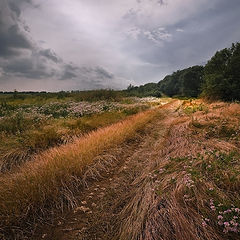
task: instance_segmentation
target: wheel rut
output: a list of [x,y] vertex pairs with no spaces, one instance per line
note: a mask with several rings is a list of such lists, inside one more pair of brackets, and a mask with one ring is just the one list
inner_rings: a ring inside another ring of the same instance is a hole
[[131,199],[129,199],[136,187],[135,180],[144,174],[147,176],[150,172],[150,162],[157,158],[157,151],[161,148],[161,144],[164,140],[164,137],[167,133],[171,123],[177,114],[175,110],[181,101],[174,101],[159,109],[159,116],[146,126],[144,132],[140,132],[135,138],[126,143],[118,149],[113,150],[112,152],[105,155],[105,158],[112,158],[115,163],[102,174],[96,180],[92,180],[79,194],[79,202],[78,207],[59,216],[56,219],[52,224],[42,226],[36,233],[33,239],[62,240],[104,240],[117,239],[121,230],[121,222],[122,216],[120,217],[122,211]]

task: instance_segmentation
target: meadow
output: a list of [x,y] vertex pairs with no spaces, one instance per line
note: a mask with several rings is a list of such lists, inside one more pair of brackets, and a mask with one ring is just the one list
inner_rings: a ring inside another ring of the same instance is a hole
[[56,209],[75,206],[75,196],[69,197],[67,192],[79,188],[79,182],[84,172],[84,168],[93,162],[96,157],[104,151],[122,143],[131,137],[156,115],[155,108],[168,102],[168,99],[141,98],[99,99],[92,101],[78,101],[68,98],[59,100],[55,98],[42,99],[28,98],[21,99],[9,97],[2,99],[1,108],[1,117],[0,121],[1,139],[0,147],[1,151],[1,174],[0,178],[1,184],[0,204],[1,210],[1,228],[4,232],[8,231],[15,237],[14,232],[18,230],[18,226],[30,221],[34,222],[49,214],[49,211]]
[[97,129],[114,123],[124,119],[129,116],[145,110],[149,108],[153,105],[157,105],[159,101],[149,98],[142,99],[138,98],[127,98],[116,96],[110,91],[98,91],[86,93],[72,94],[64,96],[63,94],[40,94],[40,96],[28,94],[4,94],[0,95],[0,135],[1,139],[0,146],[0,171],[2,172],[10,170],[14,167],[19,165],[24,162],[31,159],[34,155],[51,147],[71,142],[76,138]]
[[[240,171],[239,135],[240,131],[240,103],[208,102],[201,99],[192,99],[184,100],[165,98],[141,98],[110,94],[106,96],[101,94],[93,100],[84,93],[85,99],[72,95],[58,97],[54,94],[41,97],[32,95],[23,97],[1,94],[0,145],[1,172],[0,179],[0,238],[5,239],[79,239],[97,236],[104,239],[144,239],[212,240],[227,239],[235,240],[239,238],[240,201],[239,203]],[[109,225],[107,231],[105,230],[106,220]],[[70,224],[77,224],[76,231]],[[64,229],[73,229],[65,234]],[[80,222],[86,218],[85,226]],[[78,231],[82,226],[85,232]]]
[[[240,103],[207,102],[200,99],[179,101],[178,106],[168,110],[166,120],[162,125],[166,130],[162,138],[156,138],[160,141],[148,145],[141,154],[148,151],[147,160],[139,167],[145,168],[130,181],[132,185],[125,196],[121,197],[121,203],[125,203],[119,212],[117,228],[121,230],[116,233],[116,239],[141,239],[150,240],[155,239],[170,240],[174,239],[181,240],[235,240],[239,239],[240,229],[240,197],[239,193],[240,185],[240,155],[239,148],[240,140],[239,136],[240,126]],[[161,126],[154,131],[161,132]],[[136,166],[128,171],[133,172]],[[109,235],[107,239],[112,239]]]

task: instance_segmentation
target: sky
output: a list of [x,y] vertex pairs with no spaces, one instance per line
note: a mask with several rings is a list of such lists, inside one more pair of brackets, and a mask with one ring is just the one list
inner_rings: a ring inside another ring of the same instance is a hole
[[50,91],[98,89],[102,88],[125,89],[129,84],[138,85],[150,82],[158,82],[174,71],[195,65],[204,65],[216,51],[229,46],[234,42],[240,41],[240,0],[234,0],[99,0],[0,0],[0,91]]

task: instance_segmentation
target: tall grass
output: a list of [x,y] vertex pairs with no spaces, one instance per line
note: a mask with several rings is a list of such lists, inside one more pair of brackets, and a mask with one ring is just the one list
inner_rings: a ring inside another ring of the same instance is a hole
[[84,137],[78,139],[72,143],[51,149],[37,156],[35,161],[27,163],[20,169],[14,173],[2,175],[0,179],[0,229],[7,231],[24,224],[33,222],[51,212],[55,209],[62,209],[63,206],[74,207],[76,202],[75,196],[74,192],[81,186],[81,178],[87,166],[93,162],[95,158],[105,150],[115,147],[134,136],[138,130],[142,129],[144,125],[153,119],[159,112],[155,109],[134,115],[123,121],[112,125],[108,127],[97,130]]
[[[147,240],[158,239],[170,240],[174,239],[183,240],[239,240],[240,228],[240,153],[239,151],[240,104],[215,103],[210,105],[205,103],[208,111],[202,110],[203,103],[199,100],[189,104],[184,103],[181,110],[169,121],[169,129],[162,143],[156,146],[155,152],[149,158],[149,164],[141,176],[133,181],[134,190],[127,195],[127,203],[120,214],[121,228],[117,239],[143,239]],[[192,111],[185,111],[187,106],[191,106]]]
[[130,107],[120,111],[110,111],[94,114],[90,114],[77,118],[56,118],[48,119],[31,116],[26,116],[20,113],[10,117],[6,117],[0,120],[0,137],[3,141],[0,144],[0,172],[4,171],[8,171],[26,161],[30,160],[34,154],[39,153],[51,147],[70,142],[78,136],[83,135],[99,128],[107,126],[127,118],[130,115],[146,110],[147,106],[143,105],[143,106]]

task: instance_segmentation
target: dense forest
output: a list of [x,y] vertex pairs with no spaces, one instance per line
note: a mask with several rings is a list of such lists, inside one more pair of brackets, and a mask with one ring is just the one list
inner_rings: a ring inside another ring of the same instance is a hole
[[157,83],[150,83],[137,87],[130,85],[127,90],[130,95],[141,96],[149,96],[149,95],[158,97],[165,95],[172,97],[202,97],[213,100],[218,99],[227,101],[236,100],[240,100],[240,43],[235,43],[230,47],[216,52],[216,54],[209,60],[205,66],[194,66],[181,70],[179,70],[167,76],[162,80]]

